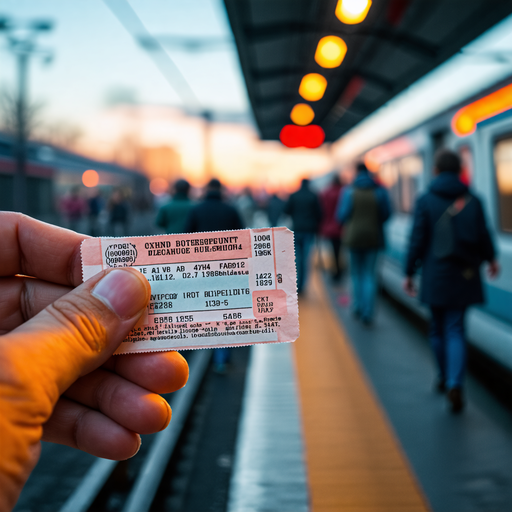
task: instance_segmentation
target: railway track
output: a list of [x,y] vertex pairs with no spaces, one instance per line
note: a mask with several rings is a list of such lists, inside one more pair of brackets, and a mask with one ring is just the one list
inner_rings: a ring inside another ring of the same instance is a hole
[[186,387],[172,395],[170,401],[173,411],[173,417],[170,427],[152,437],[149,445],[145,450],[144,458],[137,463],[138,468],[136,478],[130,478],[127,469],[128,463],[102,459],[96,460],[90,468],[78,486],[58,512],[85,512],[95,510],[119,510],[123,512],[148,512],[160,485],[165,471],[175,449],[197,395],[198,391],[208,369],[212,351],[206,350],[197,350],[189,357],[190,377]]

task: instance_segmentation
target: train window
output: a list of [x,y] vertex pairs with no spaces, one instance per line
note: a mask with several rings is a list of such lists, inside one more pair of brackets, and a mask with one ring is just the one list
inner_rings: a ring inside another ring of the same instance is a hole
[[500,140],[495,144],[494,151],[494,161],[496,172],[496,176],[498,191],[498,196],[499,216],[501,229],[506,232],[512,233],[512,137]]
[[401,211],[405,213],[411,213],[414,207],[414,203],[419,189],[419,181],[423,168],[423,163],[421,158],[417,155],[413,155],[402,158],[399,162],[401,197]]
[[405,213],[411,213],[414,207],[414,203],[419,189],[419,182],[423,169],[423,159],[418,155],[411,155],[392,161],[386,162],[381,165],[379,172],[379,177],[383,184],[388,188],[394,211]]
[[465,145],[458,148],[458,152],[461,159],[462,168],[460,177],[461,181],[467,185],[471,183],[474,173],[473,155],[470,147]]

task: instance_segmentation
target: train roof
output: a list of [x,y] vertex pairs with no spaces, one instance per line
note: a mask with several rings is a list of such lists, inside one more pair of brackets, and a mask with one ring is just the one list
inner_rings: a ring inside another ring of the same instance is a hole
[[[51,167],[64,168],[68,171],[74,171],[82,173],[85,169],[92,169],[122,175],[137,175],[144,179],[146,177],[141,171],[124,167],[113,163],[96,160],[44,143],[33,141],[28,141],[27,146],[27,157],[28,161]],[[15,140],[11,135],[0,132],[0,158],[14,158],[14,150]]]
[[[512,3],[499,0],[374,0],[366,19],[358,25],[343,25],[334,15],[336,0],[313,2],[306,0],[224,0],[235,38],[242,68],[254,116],[263,139],[278,139],[281,128],[290,122],[289,117],[292,107],[303,100],[299,95],[298,88],[303,75],[313,72],[321,73],[329,80],[325,96],[313,105],[316,115],[315,121],[324,129],[327,141],[334,141],[407,87],[455,54],[466,45],[512,12]],[[344,39],[348,47],[347,55],[340,68],[330,70],[321,68],[313,59],[318,40],[325,35],[337,35]]]

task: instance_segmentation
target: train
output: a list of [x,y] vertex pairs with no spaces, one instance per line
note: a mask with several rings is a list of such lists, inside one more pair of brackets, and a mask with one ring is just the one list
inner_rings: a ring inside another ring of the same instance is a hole
[[[27,214],[48,222],[59,223],[58,201],[74,187],[83,186],[83,173],[88,170],[95,170],[98,176],[98,187],[107,197],[114,188],[122,188],[130,192],[132,207],[143,210],[149,208],[153,201],[148,179],[141,171],[120,166],[113,163],[94,160],[58,147],[35,141],[28,141],[26,146]],[[0,133],[0,210],[12,211],[14,207],[13,193],[14,189],[14,175],[16,171],[15,150],[15,139],[7,133]]]
[[461,179],[466,181],[483,202],[488,225],[497,249],[501,272],[496,280],[488,280],[483,266],[483,280],[486,303],[469,308],[466,327],[467,337],[471,347],[508,372],[512,372],[512,76],[446,108],[443,112],[360,154],[369,168],[388,189],[395,213],[386,226],[386,248],[382,256],[379,276],[382,287],[394,298],[421,316],[427,318],[428,311],[418,300],[407,295],[403,289],[404,268],[416,197],[426,190],[433,177],[434,153],[441,147],[452,149],[460,155],[463,166]]

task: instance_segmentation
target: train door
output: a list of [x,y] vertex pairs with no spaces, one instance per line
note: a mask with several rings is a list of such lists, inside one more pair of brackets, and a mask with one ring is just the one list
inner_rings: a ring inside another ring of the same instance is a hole
[[478,140],[478,156],[476,160],[476,176],[477,188],[483,200],[487,218],[494,234],[502,271],[500,277],[495,281],[486,281],[487,301],[486,309],[502,319],[512,323],[512,112],[498,116],[483,123],[477,130]]

